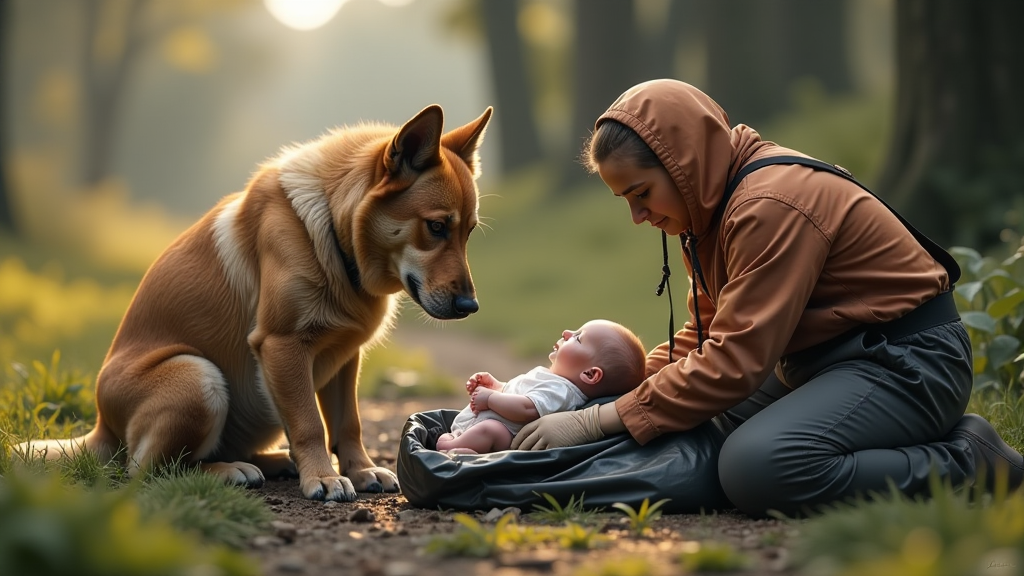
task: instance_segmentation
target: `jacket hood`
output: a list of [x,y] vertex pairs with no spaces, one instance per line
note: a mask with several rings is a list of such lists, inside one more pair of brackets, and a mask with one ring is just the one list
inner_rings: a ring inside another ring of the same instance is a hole
[[638,84],[621,95],[596,122],[595,128],[605,120],[614,120],[626,125],[638,134],[659,158],[683,196],[688,209],[693,233],[700,237],[712,226],[710,220],[722,197],[730,177],[764,144],[754,129],[741,125],[731,130],[726,112],[707,95],[691,85],[677,80],[661,79]]

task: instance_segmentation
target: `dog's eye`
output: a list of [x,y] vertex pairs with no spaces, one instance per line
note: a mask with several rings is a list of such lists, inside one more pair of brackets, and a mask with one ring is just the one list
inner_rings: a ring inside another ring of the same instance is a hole
[[427,221],[427,225],[430,232],[434,236],[442,238],[447,236],[447,226],[443,221],[431,220],[432,221]]

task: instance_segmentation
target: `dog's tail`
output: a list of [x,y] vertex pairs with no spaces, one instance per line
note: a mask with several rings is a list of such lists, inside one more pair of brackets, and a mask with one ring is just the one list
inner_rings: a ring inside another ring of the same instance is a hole
[[95,454],[101,462],[107,462],[114,458],[120,449],[120,444],[116,437],[101,423],[97,423],[94,429],[85,435],[66,439],[31,440],[12,447],[15,453],[27,461],[39,459],[46,460],[53,460],[64,457],[74,457],[87,451]]

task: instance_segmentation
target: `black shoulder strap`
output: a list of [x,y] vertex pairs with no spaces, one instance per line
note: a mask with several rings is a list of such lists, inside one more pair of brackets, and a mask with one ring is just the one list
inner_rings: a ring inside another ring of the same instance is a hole
[[832,173],[842,177],[856,184],[876,198],[897,217],[934,259],[944,266],[949,276],[951,286],[961,278],[961,270],[953,257],[945,250],[914,227],[894,209],[865,186],[856,180],[849,171],[837,166],[813,159],[799,156],[777,156],[765,158],[751,162],[744,166],[730,182],[726,188],[724,195],[712,218],[712,222],[716,222],[722,217],[727,203],[741,180],[752,172],[768,165],[783,164],[796,164]]

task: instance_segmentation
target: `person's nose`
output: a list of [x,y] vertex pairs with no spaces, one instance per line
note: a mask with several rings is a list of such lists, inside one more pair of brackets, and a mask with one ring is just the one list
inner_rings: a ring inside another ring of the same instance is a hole
[[562,340],[564,341],[568,341],[572,335],[572,331],[568,330],[564,330],[562,333]]
[[631,203],[630,206],[631,215],[633,223],[637,225],[641,224],[646,221],[650,214],[650,210],[642,206],[638,203]]

